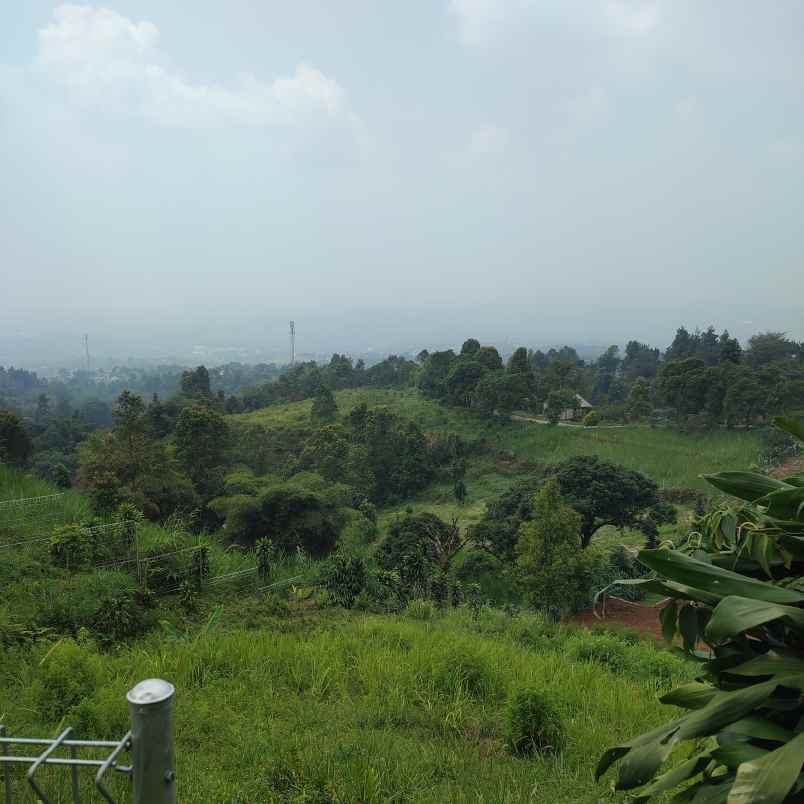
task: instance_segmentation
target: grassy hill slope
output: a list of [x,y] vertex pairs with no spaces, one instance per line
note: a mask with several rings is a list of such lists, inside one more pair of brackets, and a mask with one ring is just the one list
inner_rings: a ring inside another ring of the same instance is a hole
[[[271,601],[244,603],[240,625],[176,638],[158,633],[102,656],[91,642],[43,646],[26,655],[12,653],[0,670],[0,709],[18,734],[54,734],[64,723],[75,724],[78,735],[114,738],[127,730],[126,690],[143,677],[169,678],[177,686],[176,723],[178,774],[181,800],[197,802],[502,802],[595,802],[611,798],[593,779],[593,767],[603,747],[661,721],[664,714],[655,697],[663,687],[690,674],[684,661],[645,645],[631,646],[618,638],[590,636],[548,626],[536,617],[509,618],[488,610],[476,624],[464,610],[427,619],[324,612],[315,617],[271,616]],[[515,690],[541,689],[558,707],[566,734],[564,749],[541,758],[512,756],[505,748],[506,703]],[[67,788],[67,775],[43,774],[52,789]],[[243,619],[260,628],[245,630]]]
[[[463,524],[470,524],[482,516],[486,500],[502,492],[528,473],[530,465],[552,464],[578,454],[592,454],[639,471],[654,479],[663,488],[691,488],[712,491],[699,475],[720,470],[724,466],[747,469],[757,458],[760,443],[754,433],[739,431],[720,431],[691,435],[668,429],[654,429],[638,425],[608,428],[552,427],[537,423],[488,419],[470,411],[446,407],[423,397],[416,390],[368,389],[347,389],[336,393],[339,414],[344,415],[362,402],[370,406],[385,405],[395,412],[413,419],[425,430],[455,432],[469,442],[482,442],[489,450],[470,461],[466,480],[469,496],[464,506],[458,506],[453,498],[451,483],[435,484],[410,501],[386,509],[383,513],[385,519],[410,506],[417,510],[430,510],[443,518],[457,515]],[[311,401],[304,401],[267,407],[257,411],[232,417],[236,421],[259,423],[268,428],[309,426]]]

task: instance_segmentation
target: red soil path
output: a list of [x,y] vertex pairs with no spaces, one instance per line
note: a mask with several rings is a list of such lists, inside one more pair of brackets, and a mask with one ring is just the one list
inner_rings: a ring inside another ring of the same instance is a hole
[[662,638],[660,621],[659,616],[665,602],[652,606],[630,602],[614,598],[610,598],[606,600],[605,611],[598,607],[597,616],[591,609],[569,618],[568,623],[587,628],[592,628],[597,625],[608,625],[633,628],[645,634],[653,635],[658,641]]

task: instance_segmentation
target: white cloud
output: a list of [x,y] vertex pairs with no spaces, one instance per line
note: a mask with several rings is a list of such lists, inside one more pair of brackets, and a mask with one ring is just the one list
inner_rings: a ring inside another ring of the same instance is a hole
[[604,9],[609,22],[617,32],[627,35],[644,35],[652,32],[658,26],[660,19],[659,6],[657,0],[606,0]]
[[250,74],[242,75],[230,86],[195,83],[167,67],[159,51],[159,30],[152,22],[134,22],[110,9],[62,4],[55,9],[51,22],[39,32],[38,70],[48,81],[62,87],[71,100],[81,104],[141,117],[164,126],[189,127],[242,125],[247,126],[302,126],[323,121],[344,123],[359,129],[359,121],[349,110],[344,91],[337,82],[310,65],[299,64],[292,75],[265,82]]

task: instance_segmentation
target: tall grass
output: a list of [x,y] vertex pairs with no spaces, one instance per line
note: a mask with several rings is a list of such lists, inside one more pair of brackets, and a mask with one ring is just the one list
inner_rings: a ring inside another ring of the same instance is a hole
[[[610,799],[604,787],[593,782],[593,765],[603,746],[662,720],[662,707],[655,701],[658,685],[638,673],[611,672],[598,662],[572,660],[563,640],[527,648],[522,630],[542,628],[537,620],[492,628],[476,627],[461,611],[424,623],[411,620],[336,614],[311,631],[280,627],[207,633],[171,641],[156,635],[98,660],[92,646],[70,650],[73,664],[56,664],[60,646],[45,657],[43,648],[19,660],[14,672],[0,671],[0,708],[9,723],[26,733],[50,733],[62,724],[38,715],[38,692],[62,672],[83,670],[93,681],[91,690],[61,719],[97,736],[118,737],[127,729],[125,691],[142,678],[156,676],[170,680],[177,686],[176,727],[180,800],[196,802],[520,802],[524,801],[593,802]],[[555,756],[525,760],[511,757],[504,744],[506,702],[515,689],[539,689],[557,705],[569,739],[563,751]],[[634,654],[656,654],[652,647],[627,647]],[[684,663],[667,656],[685,676]]]

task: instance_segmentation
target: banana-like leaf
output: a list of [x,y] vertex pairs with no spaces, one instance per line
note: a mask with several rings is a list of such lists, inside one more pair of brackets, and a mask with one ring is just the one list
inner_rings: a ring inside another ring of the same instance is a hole
[[746,762],[750,762],[761,758],[770,752],[766,749],[760,748],[744,741],[731,741],[726,744],[720,746],[716,749],[712,751],[712,758],[716,761],[732,770],[737,770],[740,765]]
[[719,602],[720,597],[686,585],[655,578],[640,578],[636,579],[626,579],[618,580],[596,594],[594,600],[596,606],[599,598],[610,589],[619,586],[637,587],[643,592],[655,593],[662,596],[686,601],[691,600],[713,606]]
[[689,709],[699,709],[708,704],[718,694],[718,690],[711,685],[699,682],[691,682],[676,688],[659,699],[661,703]]
[[804,674],[804,659],[794,655],[783,655],[770,650],[769,652],[750,660],[743,664],[728,670],[729,673],[746,676],[773,675],[795,673]]
[[662,610],[660,614],[660,620],[663,638],[668,644],[672,644],[676,632],[677,616],[677,609],[675,600],[671,600]]
[[641,550],[638,555],[639,561],[668,579],[710,595],[721,597],[735,595],[773,603],[790,604],[804,601],[804,594],[745,576],[692,558],[679,551],[662,548]]
[[635,796],[630,800],[635,804],[642,804],[654,796],[672,789],[681,783],[700,773],[709,763],[711,759],[709,752],[703,752],[657,778],[655,782]]
[[725,734],[746,736],[751,738],[779,742],[785,742],[793,738],[793,733],[777,724],[757,715],[751,715],[734,722],[725,727],[723,731],[718,735],[718,739]]
[[752,558],[761,566],[767,577],[772,578],[772,575],[769,562],[774,556],[774,552],[772,543],[766,533],[761,532],[751,534],[749,550]]
[[776,536],[776,541],[779,546],[798,558],[804,558],[804,537],[794,535],[790,533],[784,533]]
[[629,741],[606,749],[599,761],[595,773],[596,781],[604,774],[612,764],[632,750],[649,743],[667,740],[678,728],[684,718],[678,718],[636,737]]
[[797,608],[739,596],[730,596],[723,599],[715,609],[706,630],[706,639],[712,643],[718,643],[769,622],[783,618],[797,628],[804,630],[804,610]]
[[801,521],[804,510],[804,486],[788,486],[787,488],[778,490],[768,494],[756,501],[760,505],[766,506],[766,514],[775,519],[791,521]]
[[681,610],[679,616],[679,628],[683,638],[685,651],[689,652],[694,650],[698,641],[698,622],[697,607],[687,604]]
[[772,679],[768,681],[715,697],[709,704],[681,719],[681,724],[672,736],[672,741],[676,742],[692,738],[711,735],[723,730],[725,726],[747,715],[754,709],[766,701],[773,693],[779,684],[776,680]]
[[675,802],[691,802],[691,804],[726,804],[728,796],[734,776],[730,775],[723,777],[718,777],[714,779],[708,778],[689,788],[672,800]]
[[727,800],[727,804],[781,804],[797,781],[804,762],[804,733],[801,733],[785,745],[761,757],[741,764]]
[[797,420],[786,417],[777,416],[772,419],[772,423],[778,428],[792,435],[804,443],[804,424]]
[[620,790],[630,790],[643,785],[650,781],[672,751],[674,744],[672,740],[664,741],[653,741],[633,749],[626,755],[621,764],[615,789]]
[[742,472],[722,472],[714,474],[703,474],[703,478],[720,490],[730,495],[749,502],[753,502],[774,491],[791,488],[785,482],[769,476],[756,473]]

